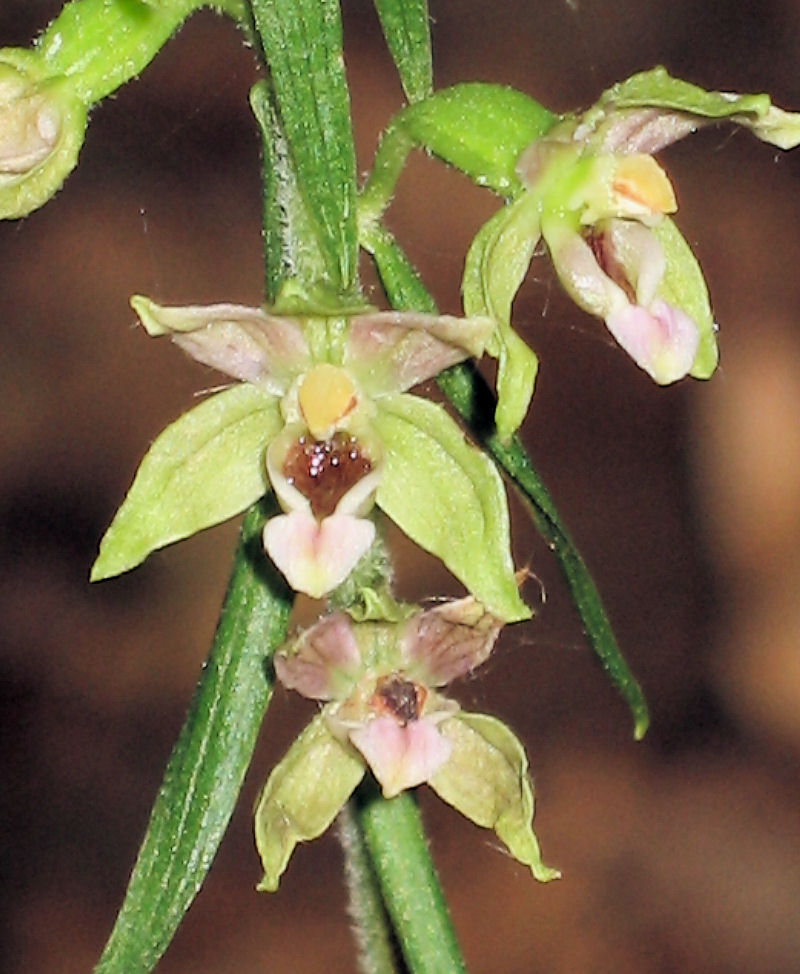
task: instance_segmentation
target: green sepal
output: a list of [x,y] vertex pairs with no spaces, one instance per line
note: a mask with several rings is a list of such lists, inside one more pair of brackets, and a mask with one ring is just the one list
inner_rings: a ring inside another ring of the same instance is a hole
[[298,187],[314,225],[319,246],[324,258],[329,282],[333,287],[346,292],[354,288],[357,273],[356,168],[348,92],[342,50],[342,26],[338,0],[253,0],[252,9],[269,68],[280,119],[287,139]]
[[173,749],[115,926],[94,974],[149,974],[162,956],[208,873],[235,806],[272,691],[271,672],[265,664],[275,647],[284,641],[293,596],[263,553],[260,536],[264,521],[276,513],[275,500],[270,496],[246,514],[219,624],[185,722]]
[[413,396],[398,394],[378,399],[374,425],[385,445],[385,466],[376,497],[377,503],[411,539],[438,558],[491,613],[506,623],[530,618],[531,612],[519,596],[510,549],[510,529],[506,493],[501,479],[490,459],[466,440],[462,431],[441,406]]
[[486,351],[498,359],[497,390],[497,406],[495,412],[495,424],[499,438],[506,442],[522,423],[532,398],[538,366],[538,357],[511,327],[511,308],[513,300],[526,275],[540,232],[539,202],[534,193],[525,193],[496,214],[483,226],[474,239],[467,254],[462,285],[465,315],[489,315],[496,323],[495,334]]
[[260,891],[275,891],[293,850],[298,842],[310,840],[319,836],[327,829],[365,774],[365,763],[355,750],[335,737],[329,729],[324,715],[320,712],[295,740],[282,760],[271,772],[257,803],[255,814],[255,840],[265,874],[257,887]]
[[712,375],[718,364],[718,349],[716,337],[716,327],[713,319],[706,282],[701,269],[689,245],[672,220],[666,216],[653,230],[663,249],[666,261],[666,269],[657,291],[658,295],[670,304],[681,309],[693,319],[698,326],[700,337],[697,353],[689,374],[694,378],[707,379]]
[[442,799],[479,826],[493,829],[516,859],[529,867],[537,881],[546,882],[561,877],[559,872],[543,863],[538,842],[532,827],[534,808],[533,792],[528,772],[528,763],[522,744],[509,728],[496,718],[486,715],[462,712],[440,723],[440,732],[452,745],[452,753],[446,764],[427,782]]
[[267,445],[283,426],[277,399],[248,384],[239,384],[213,396],[176,420],[159,435],[142,461],[131,488],[104,537],[90,577],[92,582],[117,575],[139,565],[152,551],[221,522],[245,510],[269,489],[264,456]]
[[511,195],[519,189],[520,184],[514,168],[522,151],[532,142],[545,134],[558,118],[540,104],[521,92],[501,85],[474,82],[461,84],[439,91],[429,98],[404,110],[397,121],[417,146],[423,147],[458,169],[479,185],[487,187],[504,196]]
[[432,88],[432,58],[427,0],[374,0],[385,38],[399,75],[404,92],[409,103],[415,103],[430,95]]
[[688,82],[671,77],[662,65],[654,69],[636,74],[606,90],[594,108],[607,112],[611,109],[638,107],[651,107],[672,110],[713,119],[729,119],[750,129],[762,140],[786,150],[800,144],[800,114],[787,112],[773,106],[768,94],[736,94],[707,91]]

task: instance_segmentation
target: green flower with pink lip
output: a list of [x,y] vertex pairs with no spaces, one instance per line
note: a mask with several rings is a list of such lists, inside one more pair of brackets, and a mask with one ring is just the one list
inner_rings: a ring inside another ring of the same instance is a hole
[[319,599],[343,582],[371,545],[376,529],[368,514],[375,502],[414,540],[443,561],[465,586],[506,622],[531,615],[519,596],[509,549],[509,523],[504,487],[492,463],[469,443],[443,408],[404,391],[455,363],[481,354],[493,324],[487,319],[370,311],[344,316],[297,317],[234,305],[166,308],[138,296],[131,301],[150,335],[168,335],[196,360],[241,381],[209,398],[165,430],[148,451],[126,500],[102,542],[92,579],[104,578],[132,568],[154,550],[241,512],[272,487],[284,513],[266,522],[264,548],[293,588]]
[[543,864],[532,826],[533,794],[523,747],[509,728],[491,716],[463,712],[456,702],[440,693],[441,687],[473,671],[489,657],[503,623],[470,597],[424,610],[409,608],[404,621],[355,623],[345,612],[326,616],[278,651],[273,660],[277,677],[286,686],[324,705],[269,776],[256,808],[256,839],[265,872],[260,889],[275,890],[296,844],[324,833],[369,768],[388,799],[425,782],[443,799],[475,823],[494,830],[515,858],[529,867],[537,879],[547,882],[560,874]]

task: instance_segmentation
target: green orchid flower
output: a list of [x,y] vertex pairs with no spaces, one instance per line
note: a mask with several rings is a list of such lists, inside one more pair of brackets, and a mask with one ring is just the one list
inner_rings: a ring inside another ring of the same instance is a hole
[[556,119],[521,152],[513,137],[500,161],[487,153],[484,173],[471,161],[473,178],[495,186],[498,172],[507,173],[511,153],[518,152],[514,169],[518,180],[504,191],[510,202],[477,233],[467,257],[463,282],[465,313],[489,315],[499,322],[494,344],[488,351],[499,356],[497,426],[502,438],[510,436],[525,416],[533,390],[537,362],[510,328],[511,305],[540,239],[546,246],[563,287],[582,309],[602,319],[615,340],[655,382],[666,385],[687,376],[704,379],[713,374],[718,361],[717,332],[703,275],[685,239],[668,216],[678,208],[671,183],[652,155],[703,126],[726,120],[750,129],[758,138],[786,150],[800,144],[800,115],[775,108],[768,96],[709,92],[669,76],[661,67],[614,85],[586,112]]
[[131,300],[149,335],[168,335],[193,358],[241,381],[199,404],[160,435],[144,459],[130,491],[101,544],[91,579],[110,577],[137,565],[153,550],[238,514],[272,487],[284,512],[265,524],[264,548],[294,589],[319,599],[341,584],[370,547],[376,533],[369,510],[376,502],[413,540],[438,557],[497,616],[507,622],[531,616],[518,593],[509,546],[509,520],[504,487],[492,463],[470,443],[442,407],[406,393],[408,389],[455,363],[481,354],[493,324],[487,319],[362,310],[360,314],[302,318],[234,305],[167,309],[139,296]]
[[438,692],[441,687],[471,672],[489,657],[503,623],[470,597],[423,611],[415,610],[400,623],[377,622],[355,623],[345,612],[326,616],[275,654],[275,673],[284,685],[325,704],[270,775],[256,807],[256,840],[265,873],[259,889],[274,891],[296,844],[324,833],[369,767],[387,799],[425,782],[444,800],[481,827],[493,828],[512,854],[542,882],[558,878],[558,872],[544,865],[532,826],[533,794],[523,747],[514,734],[496,718],[462,711],[457,703]]

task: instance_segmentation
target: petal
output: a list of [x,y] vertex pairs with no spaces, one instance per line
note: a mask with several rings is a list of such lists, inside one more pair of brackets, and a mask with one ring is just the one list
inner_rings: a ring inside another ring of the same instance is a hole
[[258,890],[275,891],[296,843],[317,837],[327,829],[363,776],[364,764],[355,752],[331,733],[322,713],[317,715],[294,742],[281,762],[273,769],[257,803],[255,814],[255,838],[264,871]]
[[373,718],[350,732],[350,740],[363,755],[381,786],[384,797],[390,798],[409,788],[414,787],[426,781],[448,761],[453,746],[439,732],[436,721],[424,718],[401,725],[391,715]]
[[345,433],[338,434],[326,441],[315,441],[301,424],[292,424],[272,440],[266,455],[267,472],[282,508],[286,511],[311,510],[319,519],[333,514],[365,515],[372,508],[383,471],[383,455],[380,439],[368,429],[362,430],[357,438]]
[[586,240],[553,214],[547,214],[542,221],[542,231],[551,253],[553,264],[562,285],[578,306],[592,315],[605,318],[613,311],[628,304],[624,291],[604,271]]
[[442,686],[466,674],[484,662],[490,654],[502,627],[502,622],[486,610],[482,604],[473,598],[467,597],[462,599],[443,603],[434,608],[418,614],[408,621],[402,640],[403,654],[410,664],[406,670],[412,678],[418,674],[420,681],[435,686]]
[[343,364],[351,371],[367,394],[376,395],[405,390],[438,374],[446,368],[469,357],[480,357],[495,327],[489,318],[463,318],[416,313],[385,312],[358,316],[351,320]]
[[609,331],[635,362],[659,384],[669,384],[688,374],[694,362],[699,342],[699,331],[695,321],[682,311],[660,299],[655,299],[649,308],[631,304],[610,315],[606,321]]
[[333,515],[318,522],[308,510],[295,510],[289,514],[270,519],[264,527],[263,540],[265,549],[294,590],[307,594],[313,598],[321,598],[342,583],[371,545],[375,534],[375,527],[371,521],[347,515]]
[[262,309],[230,304],[205,306],[163,307],[138,294],[130,301],[150,336],[171,334],[175,342],[194,359],[235,378],[255,384],[276,395],[284,394],[295,376],[310,364],[310,353],[298,320],[269,315]]
[[666,257],[655,231],[635,221],[618,219],[611,219],[600,226],[602,245],[611,262],[619,268],[635,292],[638,305],[649,305],[655,297],[666,270]]
[[312,699],[329,699],[347,696],[361,668],[361,656],[354,636],[351,618],[345,613],[336,613],[325,617],[305,631],[292,643],[275,654],[274,663],[276,674],[284,686]]

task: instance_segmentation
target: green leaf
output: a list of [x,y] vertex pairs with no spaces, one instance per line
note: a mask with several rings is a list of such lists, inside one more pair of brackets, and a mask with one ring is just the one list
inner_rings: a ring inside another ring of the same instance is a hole
[[537,102],[517,90],[499,85],[474,82],[457,85],[440,91],[424,101],[405,109],[397,120],[417,146],[425,148],[460,170],[479,185],[486,186],[503,195],[510,195],[517,191],[520,185],[514,169],[520,155],[529,144],[544,135],[558,118]]
[[658,288],[658,295],[672,305],[682,309],[698,324],[700,340],[695,360],[690,371],[691,376],[705,380],[712,375],[718,365],[718,350],[716,338],[716,328],[713,318],[706,284],[702,271],[687,242],[672,220],[666,217],[652,229],[663,248],[666,260],[665,274]]
[[524,193],[515,201],[498,212],[483,226],[474,239],[467,254],[462,285],[465,313],[470,316],[484,314],[494,319],[497,325],[494,346],[490,345],[488,351],[498,359],[496,424],[498,436],[505,441],[516,431],[523,421],[533,394],[538,365],[538,358],[511,327],[511,308],[513,300],[526,275],[534,250],[539,239],[539,202],[534,193]]
[[649,727],[649,715],[645,698],[618,645],[601,599],[590,573],[563,522],[551,497],[517,437],[505,444],[487,428],[486,417],[493,404],[491,392],[479,374],[467,364],[453,366],[439,377],[438,383],[467,424],[532,505],[531,515],[538,532],[554,552],[566,580],[589,642],[609,679],[629,706],[634,720],[634,738],[640,740]]
[[445,765],[431,777],[429,784],[441,798],[479,826],[493,829],[516,859],[529,867],[537,880],[545,882],[561,877],[558,871],[544,865],[537,840],[532,828],[534,809],[533,791],[528,774],[528,763],[523,747],[517,738],[502,722],[491,716],[462,712],[440,724],[440,732],[453,745],[451,756]]
[[255,813],[255,838],[265,875],[257,887],[262,891],[275,891],[297,842],[315,839],[328,828],[364,775],[366,766],[355,750],[335,737],[328,727],[324,713],[319,713],[294,741],[286,755],[272,771],[259,798]]
[[462,432],[441,406],[410,395],[398,394],[378,399],[374,425],[383,441],[386,464],[376,497],[378,505],[420,546],[442,560],[447,567],[491,613],[506,622],[530,618],[531,612],[519,596],[509,545],[509,517],[504,486],[491,460],[466,440]]
[[101,542],[100,552],[91,572],[92,582],[117,575],[138,565],[154,550],[174,541],[182,539],[240,513],[269,489],[264,456],[269,442],[283,426],[277,399],[248,384],[240,384],[211,397],[167,427],[154,442],[142,461],[130,491]]
[[184,725],[170,759],[115,927],[94,974],[149,974],[163,954],[208,872],[232,814],[273,686],[265,664],[273,649],[284,640],[292,596],[262,552],[260,536],[264,519],[276,513],[272,498],[248,512],[215,638]]
[[269,68],[281,121],[285,131],[299,188],[315,226],[331,284],[343,291],[353,290],[357,274],[356,171],[348,92],[342,50],[342,30],[338,0],[253,0],[252,9]]
[[431,94],[432,86],[432,63],[428,8],[427,0],[374,0],[386,41],[398,71],[406,97],[410,103],[417,102]]

